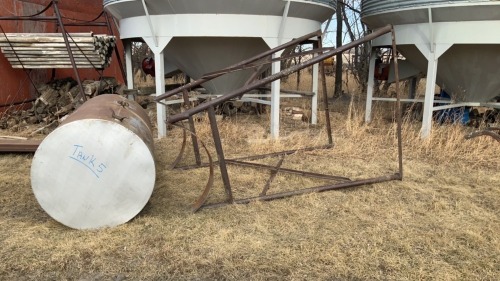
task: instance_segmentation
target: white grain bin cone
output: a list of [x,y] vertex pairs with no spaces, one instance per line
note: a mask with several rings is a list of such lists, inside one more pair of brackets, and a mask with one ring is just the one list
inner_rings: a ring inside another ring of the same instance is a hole
[[127,222],[138,214],[149,200],[155,184],[155,166],[151,125],[147,115],[140,105],[117,95],[100,95],[88,101],[72,114],[55,130],[43,140],[36,152],[31,166],[31,181],[34,194],[40,205],[52,218],[69,227],[77,229],[92,229],[115,226]]

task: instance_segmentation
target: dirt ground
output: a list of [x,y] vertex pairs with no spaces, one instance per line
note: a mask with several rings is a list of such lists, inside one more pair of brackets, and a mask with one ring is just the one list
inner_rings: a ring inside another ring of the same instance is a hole
[[[388,182],[348,189],[298,196],[270,202],[258,202],[192,212],[191,205],[202,192],[208,176],[208,168],[183,171],[168,168],[179,152],[181,141],[180,129],[173,129],[167,138],[156,141],[157,175],[154,193],[143,211],[131,221],[115,228],[90,231],[72,230],[58,223],[46,214],[37,203],[30,186],[30,167],[32,155],[0,155],[0,280],[497,280],[500,275],[500,157],[500,144],[490,138],[482,137],[467,141],[462,138],[472,129],[455,125],[437,126],[428,140],[418,138],[420,123],[406,120],[403,128],[404,158],[404,180]],[[362,122],[362,105],[332,109],[335,148],[298,153],[285,157],[284,167],[360,179],[391,174],[397,171],[397,152],[395,146],[395,128],[386,115],[367,125]],[[268,115],[228,118],[219,123],[226,155],[232,157],[265,153],[326,143],[323,118],[319,127],[306,126],[299,121],[283,120],[282,137],[279,141],[268,140]],[[270,173],[231,166],[229,171],[236,198],[258,195]],[[279,174],[270,188],[270,192],[323,185],[325,181]],[[223,188],[217,171],[216,184],[209,197],[210,203],[223,199]],[[206,120],[197,124],[199,134],[214,153]],[[258,161],[275,165],[279,158]],[[190,153],[182,163],[194,163]],[[1,135],[13,133],[2,130]]]

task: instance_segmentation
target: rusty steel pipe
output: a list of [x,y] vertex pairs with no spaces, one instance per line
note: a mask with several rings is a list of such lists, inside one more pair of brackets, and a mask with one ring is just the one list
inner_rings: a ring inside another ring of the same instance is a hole
[[[235,90],[222,96],[202,104],[194,108],[190,109],[178,114],[174,115],[167,119],[167,123],[175,123],[188,118],[193,115],[208,109],[210,107],[219,105],[229,100],[237,97],[249,91],[291,74],[297,71],[318,63],[328,58],[357,46],[365,42],[369,41],[387,33],[391,32],[392,28],[391,24],[381,28],[366,36],[329,52],[324,53],[298,65],[289,68],[272,75],[241,88]],[[164,98],[163,95],[155,99],[157,101]]]

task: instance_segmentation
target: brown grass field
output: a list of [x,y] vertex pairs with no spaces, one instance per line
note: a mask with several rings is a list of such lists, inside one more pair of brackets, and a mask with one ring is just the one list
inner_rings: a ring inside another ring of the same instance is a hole
[[[90,231],[72,230],[54,221],[39,206],[31,190],[29,173],[32,155],[0,155],[0,280],[498,280],[500,275],[500,144],[487,136],[465,141],[464,136],[473,129],[456,125],[435,126],[431,137],[425,140],[419,138],[420,123],[405,118],[403,129],[404,157],[404,180],[293,197],[287,199],[230,206],[192,213],[190,206],[202,192],[208,176],[208,168],[183,171],[167,169],[179,152],[182,137],[180,129],[173,129],[167,138],[156,141],[157,175],[155,190],[144,210],[130,222],[115,228]],[[301,169],[358,179],[391,174],[397,171],[397,158],[395,126],[392,122],[392,104],[377,104],[373,123],[363,124],[364,105],[360,95],[353,95],[354,102],[342,98],[330,100],[335,147],[331,149],[297,153],[286,157],[283,167]],[[326,143],[323,115],[315,127],[283,117],[281,133],[283,138],[273,141],[268,139],[268,116],[243,115],[222,120],[220,128],[226,155],[230,157],[265,153],[318,145]],[[267,172],[231,166],[229,171],[236,198],[257,195],[269,176]],[[326,182],[295,176],[278,175],[269,192],[321,185]],[[199,136],[213,152],[207,121],[197,123]],[[221,200],[224,191],[218,176],[208,201]],[[274,164],[279,160],[270,158],[259,162]],[[184,164],[194,163],[192,155],[187,155]],[[3,130],[2,135],[24,134]],[[355,92],[346,82],[346,92]]]

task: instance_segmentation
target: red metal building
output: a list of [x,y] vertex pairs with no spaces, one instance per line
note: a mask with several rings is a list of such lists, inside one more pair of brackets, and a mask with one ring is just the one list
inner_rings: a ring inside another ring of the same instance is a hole
[[[8,109],[20,108],[18,104],[36,98],[36,92],[30,81],[27,73],[21,69],[13,69],[3,54],[0,54],[0,114]],[[63,18],[63,23],[68,24],[73,23],[75,19],[88,21],[96,18],[103,10],[103,0],[59,0],[57,3]],[[22,16],[33,15],[43,10],[52,0],[3,0],[0,6],[0,18],[4,17]],[[41,33],[51,33],[56,32],[56,22],[29,21],[13,20],[0,20],[0,25],[5,33],[28,33],[32,32]],[[36,85],[49,82],[53,74],[53,69],[32,69],[29,75]],[[66,26],[67,32],[93,32],[97,34],[109,34],[108,28],[104,26]],[[114,54],[111,66],[104,70],[104,76],[116,77],[119,81],[123,82],[122,73],[115,54]],[[79,75],[82,80],[89,79],[98,79],[100,75],[95,69],[79,69]],[[55,69],[55,78],[74,77],[74,73],[73,69]],[[40,15],[44,16],[54,16],[54,9],[50,8]],[[120,40],[117,40],[119,53],[121,56],[123,49]],[[111,22],[115,36],[119,37],[118,33]],[[30,102],[23,106],[31,106]],[[102,17],[99,21],[103,22],[105,21]]]

